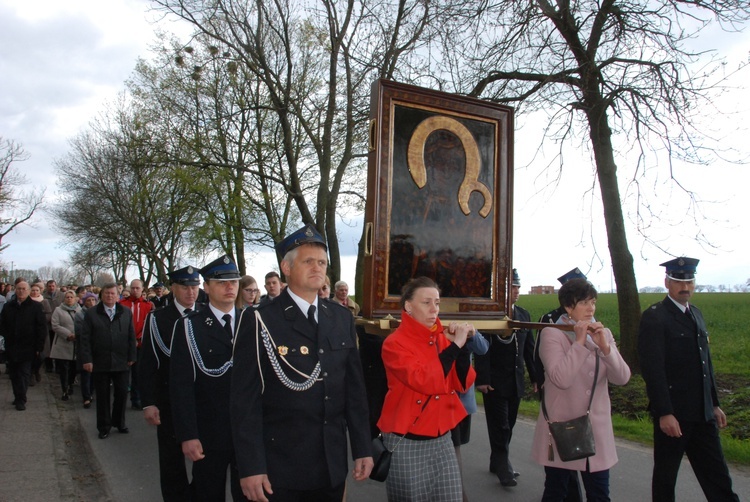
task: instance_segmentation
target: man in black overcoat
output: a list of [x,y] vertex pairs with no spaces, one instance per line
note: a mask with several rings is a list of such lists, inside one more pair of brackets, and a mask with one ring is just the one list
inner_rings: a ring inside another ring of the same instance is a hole
[[176,438],[185,456],[193,462],[191,490],[193,501],[225,501],[227,469],[230,471],[230,488],[234,501],[243,500],[238,477],[230,425],[229,402],[234,334],[239,323],[239,312],[235,307],[240,275],[233,260],[226,254],[200,269],[209,295],[209,305],[186,316],[177,323],[172,344],[169,390]]
[[[490,471],[496,474],[503,486],[515,486],[518,474],[513,468],[509,458],[509,446],[517,416],[521,398],[524,394],[524,367],[528,370],[530,379],[533,384],[536,380],[533,362],[534,337],[529,329],[516,330],[508,337],[502,338],[495,335],[487,355],[475,355],[475,367],[477,374],[475,386],[483,395],[484,405],[491,451],[490,460]],[[516,304],[520,293],[520,279],[516,269],[513,268],[511,289],[512,311],[512,319],[520,321],[530,322],[530,313]]]
[[699,259],[680,257],[660,264],[666,268],[665,286],[669,295],[661,302],[651,306],[643,312],[639,330],[638,349],[639,359],[649,398],[649,407],[654,423],[654,465],[652,483],[652,497],[655,502],[675,501],[675,486],[678,472],[683,455],[687,455],[701,488],[709,501],[740,501],[732,489],[732,483],[722,451],[718,429],[726,426],[726,416],[720,408],[709,348],[709,339],[704,319],[699,309],[688,302],[695,290],[695,274]]
[[179,320],[196,309],[196,301],[200,279],[198,270],[190,266],[167,273],[170,279],[172,300],[164,307],[149,313],[144,324],[141,356],[138,367],[144,418],[149,424],[157,426],[157,434],[161,490],[164,501],[182,502],[190,499],[189,483],[181,445],[176,440],[169,392],[170,358],[173,335]]
[[8,371],[11,380],[14,396],[13,404],[19,412],[26,409],[27,393],[31,376],[32,364],[36,357],[43,351],[47,327],[46,318],[40,303],[33,300],[29,297],[30,289],[28,282],[22,281],[15,285],[15,296],[6,303],[0,314],[0,335],[4,336]]
[[101,302],[84,313],[80,339],[79,354],[83,370],[92,374],[96,395],[97,427],[100,439],[107,439],[112,427],[116,427],[120,433],[125,434],[129,432],[125,422],[125,410],[130,372],[129,368],[136,362],[136,342],[132,312],[127,308],[117,303],[118,295],[116,282],[104,284],[101,291]]
[[307,225],[276,245],[282,259],[281,268],[289,284],[278,297],[255,311],[247,308],[242,314],[253,318],[244,321],[237,337],[233,373],[231,407],[233,433],[243,492],[252,501],[342,501],[347,472],[347,430],[349,435],[354,463],[354,480],[365,480],[373,467],[367,403],[361,364],[356,345],[354,319],[346,308],[328,301],[320,301],[317,292],[324,283],[327,265],[326,247],[321,236],[311,225]]

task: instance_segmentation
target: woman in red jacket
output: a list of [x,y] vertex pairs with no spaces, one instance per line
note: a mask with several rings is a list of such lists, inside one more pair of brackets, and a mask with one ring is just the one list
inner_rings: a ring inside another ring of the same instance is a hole
[[402,313],[400,327],[384,341],[382,351],[382,357],[388,381],[388,390],[378,425],[383,434],[386,447],[394,453],[386,485],[389,502],[420,500],[454,502],[462,501],[461,479],[450,432],[467,414],[459,399],[458,392],[465,392],[474,382],[475,374],[470,362],[469,352],[464,347],[467,340],[476,330],[468,323],[453,324],[451,332],[445,332],[438,317],[440,300],[438,286],[430,278],[420,277],[411,280],[403,287],[401,301]]

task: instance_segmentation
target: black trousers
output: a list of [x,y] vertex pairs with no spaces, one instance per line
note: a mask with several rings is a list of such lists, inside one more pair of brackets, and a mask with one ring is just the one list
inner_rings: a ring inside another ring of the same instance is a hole
[[76,371],[76,361],[70,360],[56,359],[56,369],[59,375],[63,394],[65,394],[72,385],[75,379]]
[[498,391],[490,391],[483,395],[489,441],[491,449],[490,462],[491,470],[495,472],[501,480],[513,479],[513,468],[509,458],[509,446],[512,436],[513,428],[516,421],[521,398],[501,396]]
[[[127,399],[127,392],[129,375],[129,371],[110,372],[94,372],[93,375],[94,386],[96,394],[97,428],[100,432],[109,432],[112,427],[122,428],[125,427],[125,410]],[[114,398],[110,390],[110,383],[112,383]]]
[[662,432],[657,418],[654,422],[654,465],[652,483],[652,500],[662,502],[675,501],[675,486],[679,468],[684,454],[686,454],[708,502],[719,501],[739,501],[739,497],[732,490],[732,483],[722,450],[716,421],[704,422],[680,422],[681,438],[672,438]]
[[192,476],[191,491],[193,496],[192,500],[199,501],[224,501],[226,496],[225,492],[227,471],[228,467],[230,472],[230,488],[233,500],[237,502],[247,500],[242,493],[234,450],[208,450],[204,446],[204,458],[192,464]]
[[161,422],[157,427],[157,435],[159,459],[161,492],[164,502],[182,502],[190,500],[190,488],[185,461],[181,446],[176,440],[170,407],[165,406],[159,407]]
[[14,397],[13,404],[25,404],[27,401],[27,392],[32,370],[32,360],[15,362],[8,361],[6,364],[11,381]]
[[281,487],[273,487],[274,494],[267,496],[271,502],[340,502],[343,498],[345,487],[345,483],[335,487],[329,487],[313,490],[294,490]]

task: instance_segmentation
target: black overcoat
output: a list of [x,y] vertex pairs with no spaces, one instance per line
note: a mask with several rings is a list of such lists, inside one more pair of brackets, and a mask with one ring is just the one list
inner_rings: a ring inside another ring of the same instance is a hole
[[137,361],[135,336],[132,313],[129,309],[119,304],[115,304],[115,315],[111,321],[101,302],[85,311],[81,328],[79,353],[81,364],[93,363],[93,372],[120,372],[129,370],[128,362],[133,362]]
[[[284,385],[270,363],[260,335],[256,330],[255,309],[243,310],[245,319],[237,336],[233,372],[231,405],[232,425],[240,476],[267,474],[272,485],[298,490],[307,490],[337,486],[345,481],[347,474],[347,430],[352,444],[352,455],[354,459],[371,456],[371,441],[366,394],[360,358],[357,350],[353,315],[345,307],[326,301],[319,301],[318,330],[311,324],[285,289],[280,296],[257,309],[273,340],[275,355],[284,354],[287,361],[302,373],[310,376],[319,360],[321,368],[319,378],[309,390],[295,391]],[[295,383],[306,380],[279,358],[280,370]]]
[[43,352],[45,339],[48,333],[46,319],[41,304],[28,297],[21,304],[14,298],[6,303],[0,314],[0,335],[5,336],[5,348],[8,361],[15,363],[33,360],[36,354]]

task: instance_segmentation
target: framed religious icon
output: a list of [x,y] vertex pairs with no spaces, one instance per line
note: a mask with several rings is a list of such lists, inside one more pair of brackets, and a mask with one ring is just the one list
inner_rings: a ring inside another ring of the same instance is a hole
[[495,318],[504,316],[508,308],[508,286],[512,255],[513,108],[480,100],[382,80],[373,83],[371,100],[367,198],[365,218],[365,255],[363,317],[372,319],[400,314],[399,299],[403,285],[413,277],[426,276],[435,280],[441,289],[441,317],[454,319]]

